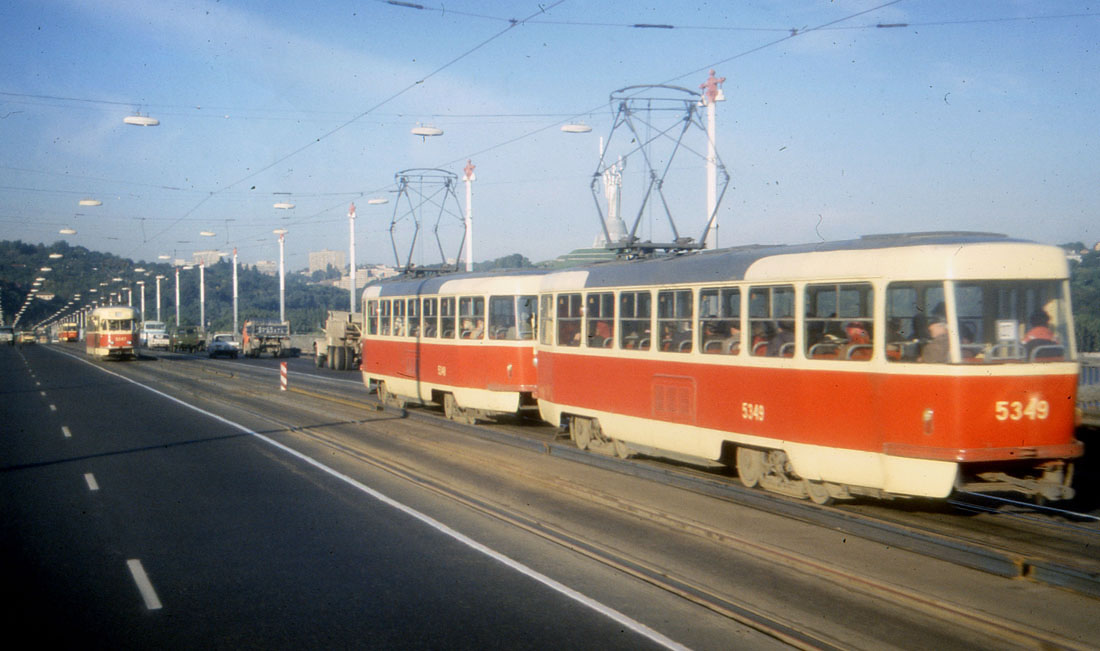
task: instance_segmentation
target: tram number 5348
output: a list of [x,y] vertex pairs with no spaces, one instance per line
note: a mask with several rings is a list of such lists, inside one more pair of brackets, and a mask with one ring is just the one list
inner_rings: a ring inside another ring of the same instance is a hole
[[1050,412],[1050,407],[1047,401],[1032,397],[1026,404],[1019,401],[996,401],[995,406],[995,418],[1000,421],[1012,420],[1017,421],[1024,419],[1033,420],[1046,420]]

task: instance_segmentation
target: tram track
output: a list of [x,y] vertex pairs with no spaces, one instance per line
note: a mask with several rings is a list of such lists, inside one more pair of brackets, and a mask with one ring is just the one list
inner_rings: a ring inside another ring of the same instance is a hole
[[[326,424],[303,427],[297,418],[276,417],[266,409],[248,408],[230,397],[272,400],[272,392],[221,386],[239,380],[239,374],[204,370],[200,373],[220,378],[225,382],[203,383],[190,389],[209,401],[232,402],[234,408],[272,425],[271,431],[292,433],[356,462],[375,468],[448,500],[570,550],[798,648],[847,648],[847,644],[750,603],[594,539],[428,474],[390,455],[366,451],[357,442],[351,442],[339,428],[347,425],[370,426],[370,419],[342,418],[313,401],[319,398],[348,408],[377,412],[379,408],[370,403],[336,399],[301,389],[290,392],[300,399],[280,398],[279,403],[297,412],[329,417]],[[1076,641],[1010,621],[836,567],[814,558],[764,545],[736,533],[711,526],[590,486],[581,486],[557,477],[526,474],[527,482],[539,482],[548,493],[561,494],[672,530],[704,539],[754,557],[770,565],[779,566],[898,607],[955,627],[963,628],[1008,645],[1024,648],[1083,648]],[[402,444],[454,459],[463,458],[471,464],[485,463],[463,445],[403,436]],[[458,424],[414,411],[403,411],[399,417],[435,428],[453,429],[485,439],[489,428]],[[559,457],[584,457],[593,455],[554,444],[523,444],[522,448]],[[522,468],[501,467],[500,458],[493,458],[494,471],[521,476]],[[184,369],[171,369],[170,373],[185,383],[195,379]],[[508,445],[518,445],[512,434]],[[499,432],[487,438],[499,441]]]
[[[1029,550],[1018,550],[1008,539],[990,540],[988,535],[977,536],[957,527],[947,527],[942,521],[930,516],[900,518],[891,506],[841,505],[826,507],[744,487],[704,471],[641,458],[625,460],[579,450],[570,443],[559,443],[552,427],[508,424],[470,425],[455,422],[428,410],[411,409],[401,412],[408,418],[453,431],[659,483],[781,515],[831,530],[881,543],[1005,578],[1029,580],[1100,598],[1100,572],[1082,561],[1078,566],[1064,559],[1057,559],[1035,552],[1045,547],[1042,542],[1028,545]],[[382,409],[382,405],[359,386],[359,396],[348,398],[343,390],[334,395],[330,390],[336,380],[324,376],[296,373],[288,391],[307,398],[373,410]],[[249,365],[233,365],[231,372],[216,361],[196,358],[197,366],[205,373],[266,381],[273,370]],[[1100,531],[1089,530],[1084,535],[1094,537],[1100,545]],[[318,383],[325,385],[326,391],[304,388]],[[350,390],[354,383],[340,379],[345,389]],[[248,395],[264,395],[271,392],[262,390]]]

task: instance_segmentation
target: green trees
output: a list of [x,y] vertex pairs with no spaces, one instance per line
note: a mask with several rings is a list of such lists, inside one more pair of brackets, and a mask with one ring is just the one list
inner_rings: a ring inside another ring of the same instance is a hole
[[[57,313],[78,293],[83,297],[74,306],[83,305],[98,297],[104,297],[127,286],[132,289],[132,304],[140,306],[138,279],[145,281],[146,312],[150,319],[156,316],[156,276],[161,274],[161,317],[170,325],[175,324],[175,268],[170,264],[138,262],[60,242],[50,245],[24,243],[20,241],[0,241],[0,296],[5,321],[10,323],[21,306],[37,277],[42,277],[41,292],[55,295],[51,300],[35,299],[19,321],[28,327]],[[337,288],[307,284],[309,279],[299,274],[288,274],[286,285],[286,313],[293,332],[310,332],[320,328],[329,309],[347,309],[348,292]],[[239,319],[279,319],[278,277],[264,274],[245,264],[238,267]],[[224,260],[205,268],[205,312],[208,332],[232,330],[232,263]],[[200,317],[199,270],[195,268],[180,270],[180,323],[198,325]],[[62,258],[50,259],[50,253],[60,253]],[[41,267],[49,267],[50,271],[42,272]]]

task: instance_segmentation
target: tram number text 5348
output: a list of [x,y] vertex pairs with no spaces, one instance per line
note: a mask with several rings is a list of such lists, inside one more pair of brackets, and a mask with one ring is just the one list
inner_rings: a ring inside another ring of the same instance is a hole
[[995,406],[995,418],[1000,421],[1010,420],[1017,421],[1024,419],[1033,420],[1046,420],[1050,413],[1050,407],[1047,401],[1033,397],[1025,404],[1019,401],[996,401]]
[[743,402],[741,406],[742,419],[763,422],[765,418],[765,407],[761,404],[749,403]]

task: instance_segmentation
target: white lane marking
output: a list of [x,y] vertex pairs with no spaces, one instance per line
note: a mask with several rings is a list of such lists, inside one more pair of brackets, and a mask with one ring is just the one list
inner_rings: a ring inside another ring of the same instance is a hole
[[45,397],[47,395],[45,391],[40,391],[40,395],[43,397]]
[[130,571],[148,610],[157,610],[163,607],[151,583],[142,566],[140,560],[136,559],[127,560],[127,565]]
[[49,407],[52,413],[53,412],[57,412],[57,408],[55,404],[50,404]]
[[64,436],[64,437],[69,438],[72,436],[71,431],[68,426],[62,426],[61,429]]
[[92,473],[85,473],[84,478],[87,484],[90,491],[98,491],[99,487],[97,482]]
[[103,368],[77,356],[61,352],[96,369],[121,379],[259,439],[342,481],[379,501],[412,517],[461,543],[571,599],[599,613],[657,644],[669,649],[684,650],[688,648],[640,622],[573,589],[486,546],[434,519],[375,490],[348,476],[343,474],[302,453],[233,421],[185,402],[175,397],[117,373]]

